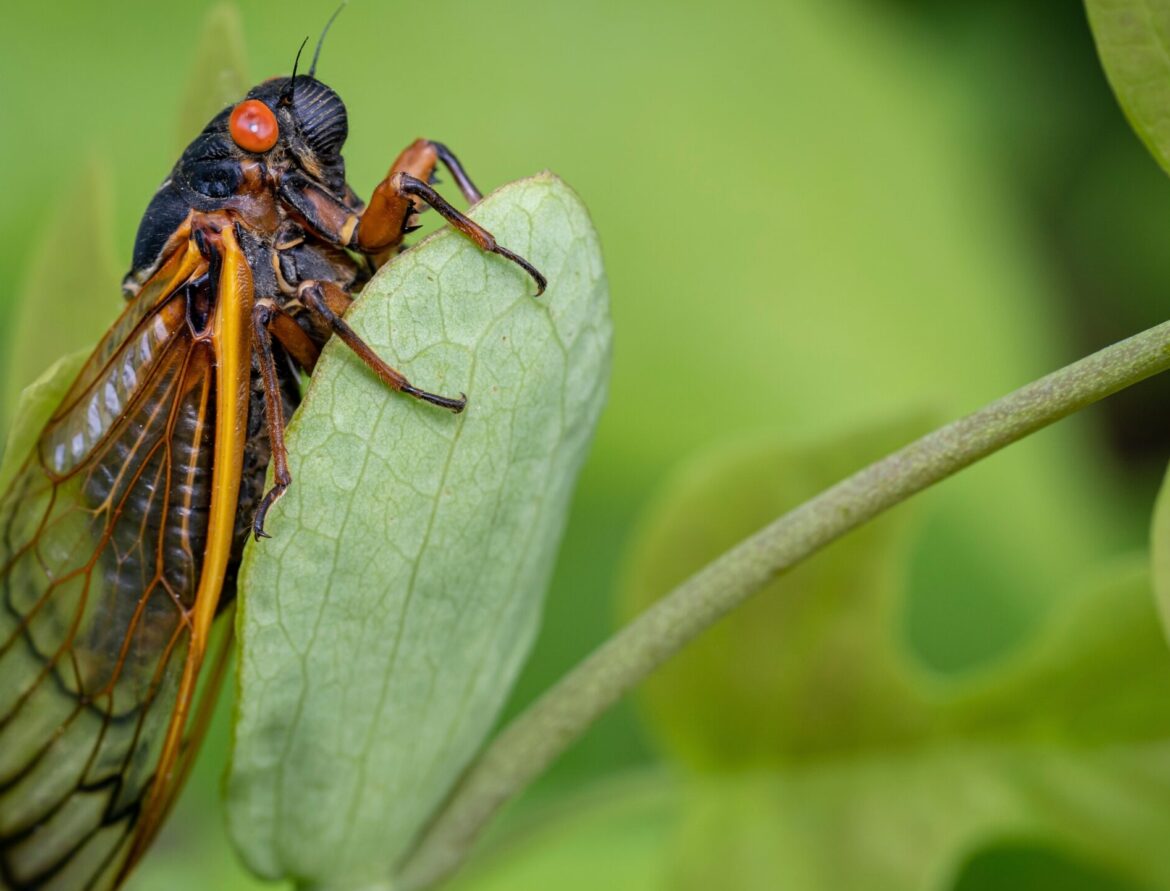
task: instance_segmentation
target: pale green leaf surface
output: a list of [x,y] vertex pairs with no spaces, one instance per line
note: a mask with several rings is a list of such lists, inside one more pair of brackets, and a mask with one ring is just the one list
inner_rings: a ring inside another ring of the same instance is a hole
[[15,318],[10,329],[5,398],[6,415],[9,419],[22,390],[65,354],[93,345],[114,321],[124,306],[120,285],[121,275],[111,237],[112,217],[112,191],[108,164],[96,158],[91,158],[78,175],[58,196],[31,260],[14,311]]
[[1170,3],[1165,0],[1086,0],[1086,8],[1100,57],[1110,84],[1132,127],[1164,170],[1170,174]]
[[176,141],[179,148],[185,148],[213,117],[226,107],[240,100],[252,85],[248,78],[247,56],[239,10],[234,2],[216,4],[205,16],[193,63],[179,107],[179,115]]
[[[1170,887],[1170,860],[1161,855],[1170,825],[1170,658],[1162,640],[1142,560],[1127,560],[1090,583],[1031,645],[989,673],[936,685],[907,668],[915,688],[914,707],[928,704],[922,732],[889,745],[871,731],[869,742],[850,739],[851,721],[838,719],[840,740],[776,759],[774,767],[702,772],[659,792],[677,819],[658,818],[655,836],[644,832],[637,854],[626,839],[593,836],[586,851],[576,839],[580,826],[603,821],[633,805],[617,793],[568,815],[549,813],[539,834],[518,831],[484,852],[455,886],[459,891],[536,891],[567,849],[582,866],[581,887],[604,875],[595,887],[735,891],[946,891],[975,852],[1005,841],[1022,841],[1074,854],[1077,860],[1142,887]],[[893,728],[904,732],[905,705],[878,690],[865,708],[870,715],[889,707]],[[861,659],[841,666],[864,686],[866,673],[889,671],[883,662]],[[830,622],[849,622],[849,610],[867,605],[842,603],[829,614],[822,637],[832,637]],[[834,702],[819,703],[811,692],[802,699],[809,719],[834,711]],[[775,653],[792,644],[792,628],[773,627]],[[615,878],[606,871],[617,851],[628,872]],[[820,669],[814,663],[801,678],[813,684]],[[728,649],[726,659],[734,663],[741,655]]]
[[445,229],[397,259],[373,280],[346,317],[378,353],[422,387],[470,399],[460,417],[391,393],[338,342],[328,345],[288,433],[293,486],[269,516],[271,539],[249,549],[242,570],[240,694],[228,794],[229,820],[236,843],[252,867],[266,876],[290,875],[303,883],[350,889],[388,878],[391,868],[487,734],[533,640],[574,482],[604,400],[610,351],[608,296],[596,235],[577,196],[549,173],[502,188],[475,207],[472,215],[549,276],[547,293],[534,300],[532,281],[514,266]]

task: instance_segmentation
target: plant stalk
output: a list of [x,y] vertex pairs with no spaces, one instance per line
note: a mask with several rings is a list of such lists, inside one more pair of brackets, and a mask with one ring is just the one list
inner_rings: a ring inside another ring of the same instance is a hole
[[987,456],[1091,404],[1170,367],[1170,322],[1165,322],[1037,380],[971,414],[937,430],[865,468],[773,521],[690,577],[607,640],[504,728],[471,764],[400,869],[395,889],[414,891],[430,888],[457,869],[470,853],[475,839],[499,808],[537,777],[614,703],[689,642],[778,575],[875,516]]

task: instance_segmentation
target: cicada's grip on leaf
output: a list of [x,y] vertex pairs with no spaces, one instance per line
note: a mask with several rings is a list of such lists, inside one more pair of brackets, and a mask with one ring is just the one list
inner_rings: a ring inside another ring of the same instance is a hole
[[369,284],[347,318],[379,355],[447,392],[467,394],[466,412],[452,416],[388,394],[373,375],[337,344],[326,347],[305,399],[287,432],[294,484],[267,521],[273,538],[249,550],[242,573],[240,694],[228,794],[230,831],[250,865],[264,875],[348,888],[384,880],[490,729],[533,640],[576,479],[605,396],[610,348],[608,297],[596,234],[580,201],[560,180],[546,173],[505,187],[475,206],[472,216],[548,275],[547,292],[534,299],[531,280],[450,231],[442,231],[391,264]]

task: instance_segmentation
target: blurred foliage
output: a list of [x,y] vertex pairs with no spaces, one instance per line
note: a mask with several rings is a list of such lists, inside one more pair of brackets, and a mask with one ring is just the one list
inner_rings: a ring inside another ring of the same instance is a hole
[[253,85],[249,79],[243,27],[238,7],[234,3],[226,2],[212,7],[205,17],[200,35],[194,49],[194,64],[187,78],[185,92],[178,106],[178,125],[176,129],[176,147],[180,152],[221,109],[239,100]]
[[18,297],[11,309],[9,350],[1,367],[6,368],[6,383],[3,393],[4,421],[8,421],[22,391],[66,353],[91,349],[121,310],[120,279],[111,232],[112,198],[111,174],[107,162],[91,156],[83,162],[80,174],[68,180],[66,190],[58,196],[36,249],[30,257]]
[[[1129,891],[1167,887],[1170,865],[1163,852],[1170,792],[1170,658],[1154,612],[1144,560],[1131,558],[1102,568],[1100,576],[1070,598],[1065,612],[1029,646],[985,672],[956,682],[916,676],[914,707],[927,716],[914,734],[905,734],[904,705],[888,696],[866,703],[873,715],[889,714],[897,742],[876,723],[870,744],[844,732],[837,738],[856,745],[776,753],[774,767],[744,769],[734,755],[721,771],[705,760],[703,773],[685,777],[649,774],[640,785],[595,789],[605,797],[564,803],[520,826],[453,887],[461,891],[541,889],[559,867],[611,849],[622,853],[590,873],[611,889],[866,889],[936,889],[1075,888]],[[805,683],[795,696],[755,704],[765,732],[777,730],[774,716],[802,702],[811,721],[833,712],[840,689],[826,690],[815,664],[791,684]],[[852,659],[841,660],[841,671],[865,687],[869,672],[887,673],[888,664],[865,657],[889,641],[887,629],[876,622]],[[678,693],[697,712],[691,732],[717,737],[722,731],[710,727],[710,688]],[[774,626],[773,648],[782,650],[807,643],[807,621]],[[825,637],[836,633],[828,617],[850,623],[852,609],[867,610],[863,591],[858,603],[839,602],[822,624]],[[628,813],[639,812],[637,851],[630,851]],[[684,536],[677,540],[679,559],[693,560]],[[609,826],[615,837],[601,839],[589,826]],[[749,664],[759,654],[735,652]],[[787,723],[794,738],[804,731]]]
[[[924,706],[906,678],[898,648],[902,641],[901,604],[916,504],[910,503],[870,523],[780,576],[656,672],[638,691],[652,729],[683,762],[703,770],[766,768],[797,759],[861,748],[895,748],[920,735],[926,717]],[[688,461],[665,485],[630,544],[631,560],[621,591],[622,619],[630,619],[713,559],[777,517],[851,473],[930,429],[924,421],[887,424],[799,447],[771,437],[721,444]]]
[[554,888],[560,891],[651,891],[659,886],[663,873],[662,851],[676,834],[684,798],[680,788],[670,775],[657,771],[646,771],[598,781],[585,790],[564,795],[554,804],[538,809],[512,826],[503,843],[493,847],[468,875],[459,877],[449,884],[449,891],[525,891]]
[[1165,49],[1170,36],[1170,10],[1148,0],[1086,0],[1086,7],[1099,53],[1108,79],[1133,129],[1166,172],[1170,174],[1170,58]]
[[1156,500],[1150,535],[1152,576],[1154,593],[1163,623],[1170,636],[1170,471],[1168,471]]
[[[1164,317],[1164,298],[1170,279],[1170,258],[1164,248],[1170,229],[1164,210],[1170,191],[1170,181],[1151,164],[1133,164],[1136,142],[1131,134],[1103,141],[1094,163],[1082,165],[1070,179],[1062,230],[1071,237],[1069,254],[1072,280],[1078,282],[1089,329],[1110,340]],[[1170,9],[1164,3],[1141,0],[1085,0],[1098,54],[1117,101],[1140,139],[1164,173],[1170,173],[1170,63],[1165,48],[1170,32]],[[1160,379],[1112,400],[1110,407],[1115,417],[1130,419],[1121,425],[1119,444],[1131,454],[1148,455],[1150,460],[1131,462],[1145,472],[1147,488],[1152,488],[1154,476],[1164,463],[1165,444],[1170,440],[1170,420],[1154,418],[1144,406],[1170,396],[1167,381]],[[1113,238],[1100,239],[1093,234],[1097,224],[1106,220],[1116,229]],[[1081,255],[1097,260],[1084,264]]]
[[[578,188],[602,233],[618,338],[611,401],[575,504],[539,640],[513,697],[513,713],[610,631],[610,598],[634,518],[679,461],[707,444],[761,432],[806,441],[912,411],[950,417],[1165,314],[1168,186],[1145,155],[1108,94],[1079,5],[881,0],[587,3],[436,4],[411,17],[397,5],[354,0],[331,30],[318,71],[349,103],[351,182],[366,195],[401,146],[418,134],[444,139],[486,188],[548,166]],[[76,299],[112,321],[118,282],[87,259],[110,230],[124,270],[140,213],[177,156],[173,133],[190,131],[185,93],[208,4],[74,3],[6,9],[0,161],[9,172],[0,220],[0,308],[32,320],[5,326],[6,368],[28,336],[39,368],[94,336],[39,310],[29,259],[44,255],[62,273],[93,268]],[[1084,577],[1142,541],[1151,492],[1150,455],[1163,457],[1170,432],[1148,409],[1170,390],[1161,380],[1037,436],[919,498],[903,544],[900,626],[889,630],[913,660],[941,672],[969,674],[1021,643]],[[718,804],[751,791],[732,781],[727,794],[657,771],[641,802],[593,780],[660,760],[626,706],[602,721],[506,819],[484,864],[508,888],[506,854],[520,870],[546,856],[543,885],[575,869],[586,887],[623,887],[602,870],[618,860],[652,871],[693,793]],[[177,814],[136,878],[136,888],[252,888],[223,841],[218,800],[228,725],[221,715]],[[255,77],[287,73],[302,38],[316,33],[332,9],[304,0],[250,0],[239,8]],[[1039,862],[1019,855],[1018,836],[1004,853],[974,854],[956,887],[1003,888]],[[53,205],[101,207],[100,188],[72,185],[94,151],[110,159],[116,206],[112,231],[87,211],[54,225]],[[1030,881],[1029,888],[1071,888],[1085,858],[1073,857]],[[763,818],[789,805],[768,790],[813,781],[788,777],[762,784],[751,805]],[[1036,769],[1067,770],[1067,755],[1035,747]],[[1016,697],[953,714],[975,723]],[[995,794],[1005,771],[1000,763],[975,787]],[[541,816],[544,807],[568,809],[580,828]],[[611,817],[565,796],[573,791],[615,810]],[[1065,663],[1032,691],[1038,698],[1070,668]]]
[[[857,531],[781,577],[657,673],[639,698],[672,751],[704,775],[691,786],[677,840],[664,849],[662,888],[939,889],[948,888],[960,865],[986,841],[1023,836],[1063,846],[1155,888],[1170,884],[1170,865],[1156,840],[1165,833],[1170,789],[1170,657],[1153,606],[1143,557],[1103,567],[1084,593],[1072,592],[1045,630],[992,668],[958,679],[923,673],[897,633],[906,527],[916,521],[911,503]],[[909,436],[903,424],[798,448],[774,442],[719,447],[686,464],[659,499],[631,545],[633,557],[625,592],[630,612],[637,611],[746,535]]]

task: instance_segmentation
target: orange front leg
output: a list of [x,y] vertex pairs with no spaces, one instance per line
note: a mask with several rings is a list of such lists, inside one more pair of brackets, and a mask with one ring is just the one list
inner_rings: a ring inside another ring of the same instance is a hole
[[421,210],[410,197],[402,192],[395,183],[396,174],[404,173],[427,183],[431,182],[437,164],[442,159],[453,175],[468,201],[474,203],[482,196],[466,173],[458,159],[442,144],[423,139],[417,139],[403,151],[393,163],[387,175],[376,187],[361,218],[357,234],[357,242],[360,249],[367,253],[380,253],[399,244],[408,230],[407,222],[411,214]]
[[451,173],[466,198],[473,204],[481,195],[453,153],[440,143],[419,138],[404,150],[396,160],[386,178],[376,187],[368,205],[360,217],[355,235],[357,248],[366,254],[383,254],[400,244],[409,230],[408,223],[411,215],[421,210],[421,203],[432,207],[456,229],[477,244],[482,250],[503,256],[523,268],[537,283],[537,296],[545,290],[546,279],[530,262],[499,244],[489,232],[452,206],[429,185],[435,169],[440,161]]
[[395,162],[387,176],[376,188],[367,207],[360,212],[299,171],[285,173],[277,190],[282,202],[297,214],[307,229],[334,244],[381,259],[398,246],[409,231],[410,218],[424,204],[433,208],[457,230],[477,244],[482,250],[500,255],[524,269],[537,283],[537,296],[545,289],[546,279],[531,263],[498,243],[490,233],[447,202],[429,183],[437,164],[442,163],[451,173],[468,200],[477,201],[480,194],[454,155],[440,143],[419,139],[407,148]]

